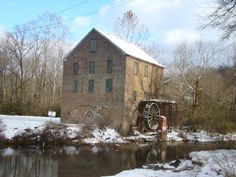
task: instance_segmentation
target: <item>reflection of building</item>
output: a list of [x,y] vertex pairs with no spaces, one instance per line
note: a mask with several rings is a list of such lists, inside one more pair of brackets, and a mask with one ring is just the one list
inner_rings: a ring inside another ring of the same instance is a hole
[[3,177],[31,177],[29,176],[36,177],[58,177],[58,161],[49,156],[46,157],[48,158],[43,158],[43,157],[40,151],[38,155],[35,151],[33,152],[28,152],[31,150],[27,150],[23,149],[27,152],[25,153],[21,151],[23,150],[13,150],[9,148],[5,149],[6,150],[7,150],[13,154],[8,154],[5,156],[2,154],[0,154],[0,160],[1,158],[0,165],[0,176]]
[[110,126],[122,129],[125,133],[131,124],[136,122],[137,116],[137,111],[136,111],[138,103],[148,97],[157,95],[160,89],[163,73],[163,67],[155,60],[138,47],[104,33],[93,28],[72,51],[68,54],[64,63],[62,100],[61,113],[62,121],[66,122],[81,123],[89,122],[96,123],[109,123]]

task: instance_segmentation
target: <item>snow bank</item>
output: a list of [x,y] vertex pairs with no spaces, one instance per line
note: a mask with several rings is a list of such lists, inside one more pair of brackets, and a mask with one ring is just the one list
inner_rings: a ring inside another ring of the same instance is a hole
[[167,136],[167,141],[172,142],[192,141],[199,142],[208,142],[225,141],[236,141],[236,134],[230,134],[224,135],[215,133],[211,133],[201,130],[200,130],[196,132],[187,131],[181,130],[176,130],[178,131],[173,131],[168,133]]
[[60,122],[60,118],[55,118],[45,117],[27,116],[14,116],[4,115],[0,115],[0,119],[2,122],[2,126],[4,130],[4,134],[7,139],[11,139],[12,138],[16,135],[22,133],[25,129],[29,128],[30,129],[37,129],[42,130],[47,122],[51,122],[50,121],[58,123]]
[[118,132],[113,129],[105,127],[104,129],[95,128],[92,133],[93,137],[94,138],[87,138],[83,140],[86,143],[90,144],[105,143],[124,143],[124,141],[121,137]]
[[[0,133],[4,135],[6,139],[11,139],[16,136],[28,131],[28,134],[33,133],[40,135],[50,122],[55,123],[59,123],[63,126],[62,127],[58,126],[57,135],[61,132],[61,137],[64,138],[73,139],[73,143],[79,143],[79,142],[92,144],[103,143],[123,143],[134,142],[139,143],[153,142],[157,142],[159,138],[157,132],[141,133],[136,130],[133,131],[133,136],[121,137],[119,133],[115,130],[107,127],[99,127],[95,125],[69,124],[64,124],[60,123],[60,122],[60,118],[41,117],[31,116],[18,116],[0,115]],[[168,132],[167,137],[167,142],[178,142],[189,141],[206,142],[223,141],[236,140],[236,134],[231,134],[225,135],[208,133],[204,131],[190,132],[188,131],[178,130],[176,131]],[[56,135],[53,131],[53,124],[50,131]]]
[[236,176],[236,166],[235,168],[236,160],[236,150],[218,150],[214,151],[207,151],[193,152],[189,154],[192,160],[179,160],[179,163],[177,167],[175,167],[176,160],[168,163],[160,163],[156,164],[146,165],[141,169],[136,169],[123,171],[113,176],[120,177],[144,177],[142,176],[149,177],[157,176],[168,177],[184,177],[188,176],[203,177],[212,177],[219,176],[217,177],[232,176]]
[[[46,127],[48,129],[47,132],[51,136],[52,142],[56,139],[62,139],[60,140],[69,139],[73,139],[73,143],[79,143],[81,142],[90,144],[105,143],[124,143],[124,140],[116,130],[106,127],[99,127],[95,125],[89,125],[91,126],[79,124],[62,124],[60,122],[60,118],[41,117],[31,116],[16,116],[0,115],[1,122],[0,126],[3,130],[3,133],[7,139],[12,139],[13,137],[21,135],[23,133],[27,133],[27,135],[34,133],[38,135],[42,134]],[[49,123],[60,123],[61,125],[54,125]]]

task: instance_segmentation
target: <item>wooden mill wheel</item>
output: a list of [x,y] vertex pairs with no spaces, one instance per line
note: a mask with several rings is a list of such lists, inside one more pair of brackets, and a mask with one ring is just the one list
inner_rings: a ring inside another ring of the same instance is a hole
[[151,130],[156,130],[158,128],[160,117],[160,109],[157,103],[153,102],[149,102],[145,105],[143,113],[144,120],[144,123],[146,127],[147,128]]

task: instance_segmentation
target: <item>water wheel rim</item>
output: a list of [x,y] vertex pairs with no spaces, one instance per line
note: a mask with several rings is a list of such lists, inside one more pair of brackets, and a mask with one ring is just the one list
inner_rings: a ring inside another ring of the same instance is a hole
[[160,116],[160,110],[159,106],[155,103],[151,103],[149,109],[148,108],[147,119],[147,123],[149,128],[153,130],[156,130],[158,128]]

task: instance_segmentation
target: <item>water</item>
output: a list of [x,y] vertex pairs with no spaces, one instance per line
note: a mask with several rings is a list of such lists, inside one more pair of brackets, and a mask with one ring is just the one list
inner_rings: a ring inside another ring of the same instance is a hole
[[85,147],[48,147],[43,149],[39,147],[20,147],[0,149],[0,177],[94,177],[106,175],[113,175],[123,170],[139,167],[145,164],[150,163],[169,161],[175,159],[186,158],[189,152],[202,150],[225,149],[236,149],[236,143],[210,143],[204,144],[186,143],[177,145],[157,144],[147,145],[140,147],[127,145],[107,147],[89,146]]

